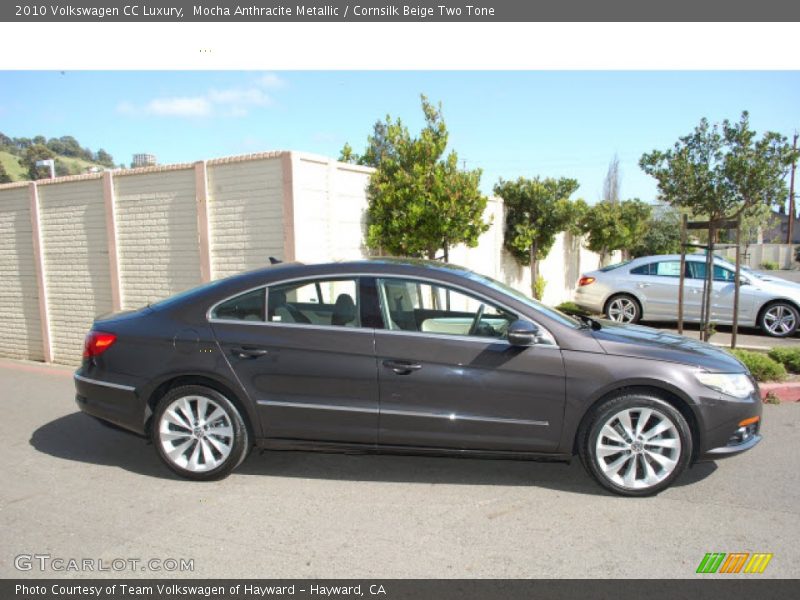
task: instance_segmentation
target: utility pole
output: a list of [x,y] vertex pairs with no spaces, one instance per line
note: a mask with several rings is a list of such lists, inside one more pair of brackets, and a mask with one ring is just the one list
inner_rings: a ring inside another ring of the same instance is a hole
[[795,157],[792,162],[790,178],[789,206],[788,223],[788,230],[786,244],[793,244],[793,239],[795,219],[795,194],[794,190],[795,174],[797,160],[796,155],[797,150],[798,134],[796,131],[793,137],[793,150],[795,153]]

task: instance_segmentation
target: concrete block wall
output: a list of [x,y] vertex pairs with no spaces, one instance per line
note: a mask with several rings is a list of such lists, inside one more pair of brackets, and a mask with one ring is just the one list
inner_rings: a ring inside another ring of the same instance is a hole
[[362,258],[368,254],[364,244],[365,222],[367,203],[365,191],[372,169],[338,162],[325,157],[293,152],[292,156],[295,259],[309,263]]
[[195,170],[193,165],[180,165],[166,169],[134,171],[114,177],[114,203],[122,308],[137,308],[200,284],[201,278]]
[[0,356],[21,359],[44,360],[44,355],[37,275],[37,263],[34,252],[33,232],[31,216],[31,187],[27,184],[11,184],[4,189],[0,202],[0,321],[2,325],[0,339]]
[[284,178],[284,165],[286,161],[281,153],[253,160],[227,159],[207,162],[208,200],[208,215],[210,235],[211,278],[216,279],[265,266],[271,256],[284,260],[286,256],[284,238],[285,187],[291,183]]
[[60,183],[40,184],[38,188],[41,241],[52,352],[52,361],[71,365],[80,357],[85,335],[95,316],[112,311],[111,282],[109,276],[109,261],[102,175]]
[[[97,315],[125,308],[136,308],[208,281],[267,265],[269,256],[308,263],[362,258],[369,255],[364,245],[366,229],[366,189],[372,169],[300,152],[271,152],[183,164],[116,171],[30,183],[0,185],[0,329],[0,356],[74,364],[80,363],[82,340]],[[451,261],[506,282],[525,293],[530,293],[529,270],[517,264],[503,249],[504,206],[501,199],[491,198],[485,214],[493,223],[476,248],[451,248]],[[547,281],[544,302],[554,305],[571,298],[580,273],[598,267],[597,256],[582,248],[580,241],[562,234],[539,269]]]

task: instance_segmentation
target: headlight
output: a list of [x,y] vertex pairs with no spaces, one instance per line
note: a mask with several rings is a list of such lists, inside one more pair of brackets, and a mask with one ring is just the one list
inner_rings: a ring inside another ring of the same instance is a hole
[[755,389],[751,380],[745,373],[718,373],[698,372],[696,375],[697,379],[704,385],[712,389],[737,398],[743,399],[748,397],[753,393]]

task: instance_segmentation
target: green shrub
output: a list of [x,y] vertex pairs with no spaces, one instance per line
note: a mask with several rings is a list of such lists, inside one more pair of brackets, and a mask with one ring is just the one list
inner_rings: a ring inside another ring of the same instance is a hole
[[781,364],[789,371],[793,373],[800,373],[800,348],[786,348],[778,347],[772,349],[768,354],[769,357]]
[[768,381],[781,381],[786,378],[787,374],[786,370],[783,365],[777,362],[765,354],[743,350],[736,349],[731,351],[749,370],[757,381],[763,382]]
[[777,270],[779,269],[779,265],[777,262],[773,261],[765,261],[761,263],[760,268],[764,270]]
[[544,290],[546,286],[546,281],[542,275],[538,275],[535,282],[534,287],[534,295],[537,300],[541,300],[544,294]]
[[584,315],[586,316],[590,314],[590,312],[582,308],[575,303],[571,301],[567,301],[562,303],[554,308],[561,312],[570,315]]

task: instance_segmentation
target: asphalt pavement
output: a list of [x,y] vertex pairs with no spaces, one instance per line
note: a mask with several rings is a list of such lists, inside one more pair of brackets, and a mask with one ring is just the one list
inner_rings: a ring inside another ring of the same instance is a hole
[[[631,499],[612,496],[593,483],[577,460],[570,465],[513,461],[282,452],[253,453],[232,477],[211,484],[177,480],[159,461],[147,441],[109,429],[75,410],[70,369],[0,359],[0,387],[3,391],[2,448],[2,484],[0,491],[0,577],[132,577],[465,578],[693,578],[698,565],[707,552],[768,552],[774,555],[764,574],[751,577],[797,577],[800,573],[800,478],[797,473],[800,456],[800,405],[765,405],[762,444],[743,456],[693,467],[671,488],[653,498]],[[91,560],[93,565],[127,565],[121,571],[42,571],[33,555],[48,555],[47,564],[70,565],[69,560]],[[161,572],[127,567],[132,559],[161,561]],[[164,571],[164,561],[193,560],[191,572]]]

